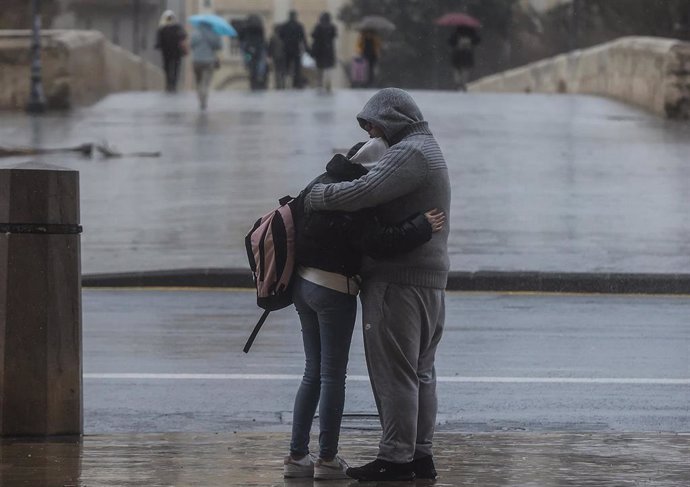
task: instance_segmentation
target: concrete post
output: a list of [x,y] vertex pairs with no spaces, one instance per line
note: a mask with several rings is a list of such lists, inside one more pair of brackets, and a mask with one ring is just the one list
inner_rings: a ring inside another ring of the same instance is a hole
[[81,293],[79,203],[78,172],[35,163],[29,163],[6,169],[0,169],[0,436],[28,436],[79,435],[83,432],[81,339]]

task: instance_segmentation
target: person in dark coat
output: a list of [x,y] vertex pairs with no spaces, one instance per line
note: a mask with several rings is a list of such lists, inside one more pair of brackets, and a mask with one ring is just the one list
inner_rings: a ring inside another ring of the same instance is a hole
[[477,29],[463,26],[458,26],[449,39],[449,44],[452,49],[451,56],[451,60],[454,71],[454,79],[457,90],[466,91],[471,69],[474,65],[474,47],[480,42],[480,38]]
[[248,18],[246,23],[240,34],[240,39],[245,63],[250,75],[250,86],[251,90],[265,89],[267,80],[267,47],[265,39],[263,23],[260,17],[255,14],[251,14]]
[[303,85],[303,80],[301,67],[301,58],[303,51],[309,51],[303,26],[297,19],[297,11],[291,10],[289,14],[289,19],[282,27],[280,31],[284,46],[286,68],[288,73],[292,72],[293,78],[292,88],[301,88]]
[[162,15],[160,20],[155,48],[160,50],[162,54],[163,66],[166,78],[166,91],[173,92],[177,90],[181,61],[182,57],[187,54],[187,47],[185,43],[187,35],[184,29],[177,21],[176,15],[170,10],[166,10]]
[[335,48],[334,43],[337,36],[337,28],[331,21],[331,15],[327,12],[323,12],[320,17],[320,21],[315,27],[311,35],[312,39],[311,54],[315,61],[318,72],[318,88],[327,91],[331,91],[331,71],[335,64]]

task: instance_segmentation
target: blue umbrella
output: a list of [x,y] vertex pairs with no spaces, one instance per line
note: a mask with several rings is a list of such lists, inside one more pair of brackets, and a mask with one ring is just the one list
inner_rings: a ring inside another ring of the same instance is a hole
[[223,18],[217,15],[211,14],[197,14],[189,17],[188,21],[193,25],[206,24],[210,26],[216,34],[232,37],[237,37],[238,35],[237,31]]

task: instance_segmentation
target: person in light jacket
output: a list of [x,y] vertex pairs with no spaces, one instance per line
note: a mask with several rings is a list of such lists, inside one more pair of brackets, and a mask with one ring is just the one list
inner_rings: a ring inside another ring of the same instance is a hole
[[219,62],[217,55],[222,46],[220,37],[209,24],[203,23],[199,23],[191,39],[191,47],[194,72],[199,103],[201,110],[206,110],[207,106],[209,93],[214,71],[217,67]]

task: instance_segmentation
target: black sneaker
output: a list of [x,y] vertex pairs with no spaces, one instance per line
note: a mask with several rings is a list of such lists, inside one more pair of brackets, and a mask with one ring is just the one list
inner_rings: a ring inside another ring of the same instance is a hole
[[437,472],[434,465],[433,458],[431,455],[427,456],[416,459],[412,462],[415,475],[416,479],[424,479],[435,480],[437,477]]
[[403,481],[414,480],[415,476],[413,468],[413,462],[400,464],[378,459],[377,459],[361,467],[347,469],[345,474],[350,477],[362,481]]

